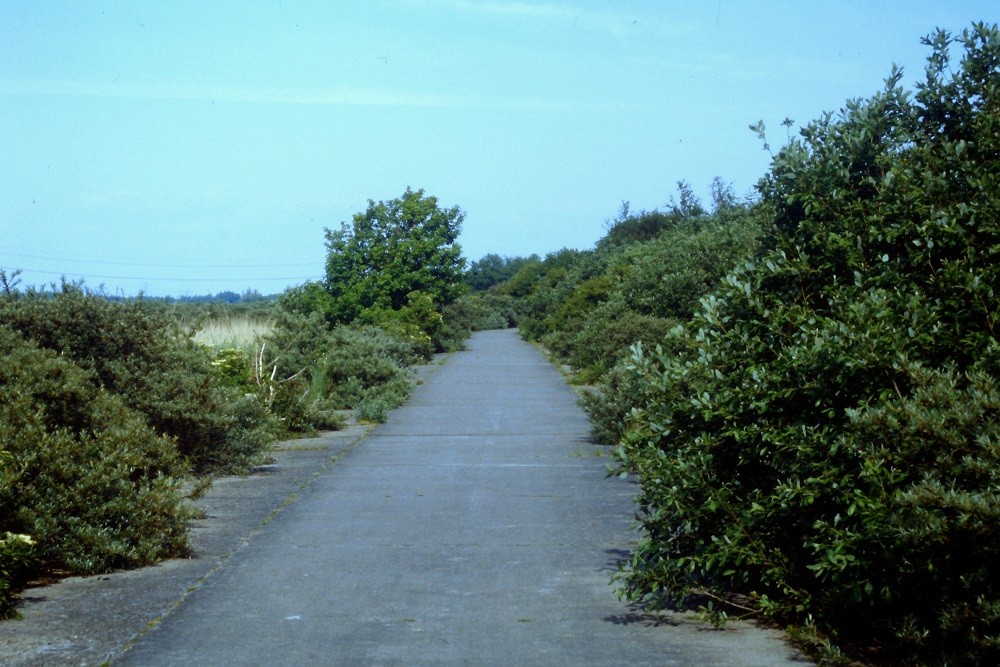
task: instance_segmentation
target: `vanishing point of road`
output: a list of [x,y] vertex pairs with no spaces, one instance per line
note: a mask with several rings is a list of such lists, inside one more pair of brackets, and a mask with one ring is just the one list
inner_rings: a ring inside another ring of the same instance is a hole
[[298,492],[297,496],[112,664],[119,665],[782,665],[805,664],[777,633],[743,624],[717,631],[684,614],[648,614],[617,599],[609,579],[636,537],[633,528],[635,487],[627,480],[607,476],[607,449],[591,443],[587,419],[558,370],[512,330],[475,333],[467,351],[449,356],[429,373],[407,403]]

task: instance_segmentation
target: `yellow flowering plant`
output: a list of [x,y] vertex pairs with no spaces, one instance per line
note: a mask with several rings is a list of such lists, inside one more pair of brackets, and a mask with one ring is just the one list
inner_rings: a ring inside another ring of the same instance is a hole
[[26,575],[32,570],[37,559],[35,551],[35,542],[30,535],[5,531],[0,539],[0,618],[10,618],[18,615],[14,604],[16,597],[12,592],[17,587],[22,584]]

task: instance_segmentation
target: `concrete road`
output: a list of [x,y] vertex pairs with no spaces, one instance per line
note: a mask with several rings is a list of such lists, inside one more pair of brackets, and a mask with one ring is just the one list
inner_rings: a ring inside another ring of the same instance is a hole
[[626,480],[606,478],[607,450],[588,441],[588,421],[558,371],[512,330],[476,333],[467,352],[452,355],[417,388],[409,402],[335,464],[328,467],[291,503],[116,661],[116,665],[409,665],[420,664],[519,665],[761,665],[804,664],[776,632],[741,625],[717,632],[682,614],[647,615],[618,600],[608,582],[616,564],[636,538],[632,528],[634,487]]

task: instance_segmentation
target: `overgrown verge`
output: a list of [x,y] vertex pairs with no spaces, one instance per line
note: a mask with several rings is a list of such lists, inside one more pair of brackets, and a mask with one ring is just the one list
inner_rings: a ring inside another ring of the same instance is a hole
[[44,572],[84,574],[144,564],[185,553],[188,510],[179,488],[188,471],[240,468],[258,459],[266,442],[257,430],[259,410],[213,384],[206,354],[170,334],[168,325],[136,304],[113,303],[69,283],[53,293],[8,291],[0,300],[0,387],[0,535],[0,618],[14,613],[13,594],[22,584]]
[[640,389],[628,376],[625,367],[633,344],[659,345],[673,328],[691,319],[701,297],[712,290],[726,274],[753,254],[764,231],[759,207],[738,200],[719,178],[712,185],[712,211],[705,209],[686,183],[678,183],[679,200],[666,211],[631,213],[626,203],[616,218],[607,224],[608,233],[592,251],[563,250],[527,263],[507,281],[492,288],[497,295],[513,300],[514,316],[524,336],[542,344],[561,363],[574,368],[578,383],[593,385],[594,391],[585,392],[583,401],[591,417],[595,436],[604,443],[617,443]]
[[[411,365],[428,361],[435,352],[460,349],[471,330],[509,322],[500,310],[504,297],[463,293],[462,259],[453,243],[461,216],[456,209],[441,213],[433,199],[408,191],[402,200],[370,206],[368,213],[427,216],[442,228],[421,230],[403,220],[386,242],[400,254],[395,264],[385,265],[354,247],[348,265],[367,281],[353,281],[351,271],[324,284],[309,284],[288,291],[274,302],[262,298],[233,306],[110,298],[66,281],[49,289],[18,289],[17,276],[0,271],[0,388],[0,617],[16,616],[16,591],[42,574],[86,574],[150,563],[185,553],[189,508],[180,490],[188,476],[246,472],[265,460],[270,444],[279,437],[338,428],[351,413],[362,421],[380,422],[409,395],[415,381]],[[339,247],[331,240],[331,254],[350,246],[346,232]],[[444,265],[434,268],[432,257],[443,258]],[[425,261],[410,255],[419,248]]]
[[[761,201],[745,210],[765,233],[754,243],[734,245],[721,280],[713,285],[685,278],[697,274],[696,228],[668,243],[679,252],[633,292],[623,289],[661,238],[669,238],[654,216],[626,216],[638,257],[628,262],[629,252],[559,253],[524,269],[503,287],[520,298],[523,329],[602,387],[587,402],[599,433],[616,442],[623,472],[638,475],[640,520],[646,534],[618,579],[626,596],[653,606],[695,604],[719,618],[736,611],[786,623],[820,661],[892,664],[1000,664],[1000,385],[996,313],[1000,311],[1000,270],[995,258],[1000,236],[1000,31],[979,23],[956,39],[940,31],[931,36],[926,74],[912,93],[900,88],[901,74],[894,71],[883,91],[810,124],[776,155],[760,187]],[[622,362],[602,363],[602,343],[612,344],[618,331],[637,344]],[[717,227],[701,243],[727,248]],[[726,262],[707,262],[705,276]]]
[[66,282],[53,290],[9,290],[0,300],[0,387],[0,603],[0,618],[14,614],[15,593],[21,586],[45,573],[86,574],[146,564],[185,553],[189,510],[180,489],[190,475],[241,473],[264,461],[270,446],[278,437],[338,428],[352,411],[361,420],[384,421],[389,410],[404,402],[414,383],[410,366],[426,359],[423,343],[400,332],[358,323],[331,327],[320,315],[304,316],[271,308],[268,322],[241,341],[230,340],[211,346],[192,341],[187,323],[205,321],[195,313],[185,313],[184,322],[168,319],[164,308],[138,300],[113,301]]
[[693,322],[670,338],[676,356],[637,351],[631,371],[651,388],[629,424],[621,451],[625,465],[643,479],[641,501],[646,540],[622,580],[631,595],[681,601],[695,590],[746,593],[768,616],[809,624],[836,644],[851,647],[876,645],[888,661],[994,664],[1000,659],[1000,532],[1000,414],[997,410],[998,347],[995,318],[1000,306],[1000,276],[993,255],[999,241],[1000,33],[980,24],[957,40],[964,58],[951,70],[952,39],[940,31],[926,42],[933,48],[925,79],[912,95],[901,89],[896,71],[881,93],[813,123],[777,155],[760,191],[775,227],[759,257],[728,277],[721,289],[705,301]]
[[86,291],[82,286],[64,283],[53,292],[30,290],[0,299],[0,321],[41,348],[50,350],[86,372],[96,390],[118,396],[129,409],[140,414],[150,429],[175,441],[179,453],[195,472],[240,470],[256,463],[273,432],[267,428],[267,414],[215,380],[208,355],[170,321],[138,300],[115,302]]

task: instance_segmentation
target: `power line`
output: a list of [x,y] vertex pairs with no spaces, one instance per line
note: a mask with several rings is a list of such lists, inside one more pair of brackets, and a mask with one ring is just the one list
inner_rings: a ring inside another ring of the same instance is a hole
[[[179,277],[171,278],[154,278],[134,276],[117,276],[94,274],[88,274],[79,276],[85,278],[95,278],[111,280],[134,280],[148,282],[217,282],[221,283],[241,281],[293,281],[318,280],[323,276],[268,277],[255,276],[251,277],[203,278]],[[19,267],[22,272],[26,273],[57,276],[67,276],[72,272],[60,272],[37,270]]]
[[101,260],[78,259],[62,257],[44,256],[5,252],[0,252],[4,256],[55,261],[61,261],[85,264],[95,264],[117,266],[168,268],[268,268],[316,266],[316,262],[300,263],[256,264],[201,265],[195,264],[161,264],[116,262]]

